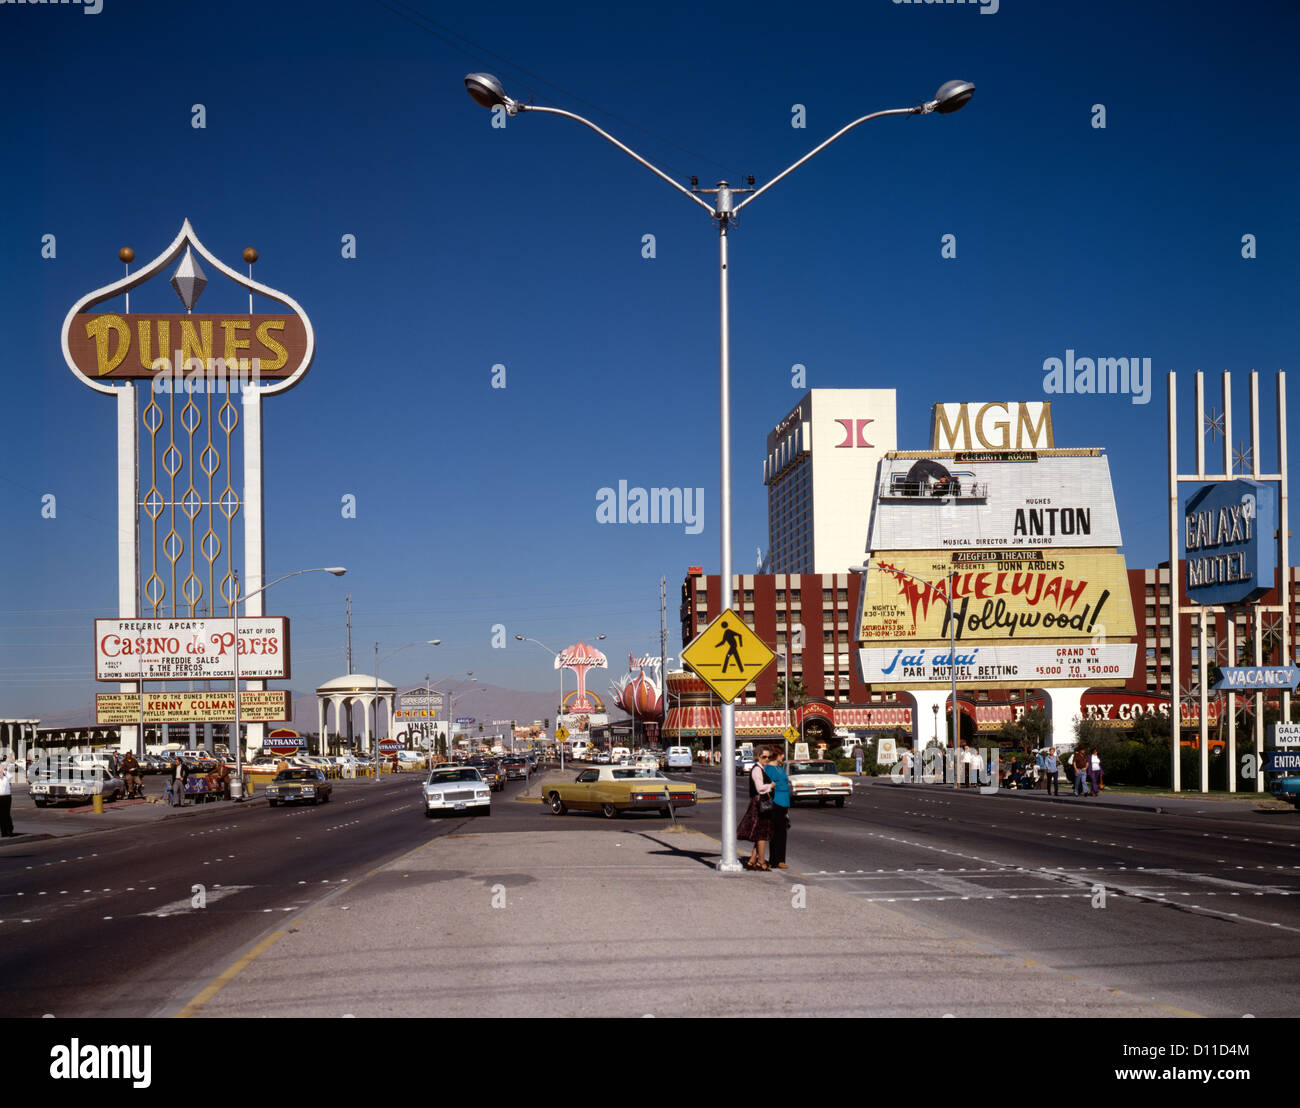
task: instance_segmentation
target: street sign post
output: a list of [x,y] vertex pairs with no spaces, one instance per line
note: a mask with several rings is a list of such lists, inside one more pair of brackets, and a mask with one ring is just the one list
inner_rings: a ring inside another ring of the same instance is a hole
[[725,703],[733,702],[775,659],[776,655],[757,635],[734,610],[726,609],[683,651],[682,659]]

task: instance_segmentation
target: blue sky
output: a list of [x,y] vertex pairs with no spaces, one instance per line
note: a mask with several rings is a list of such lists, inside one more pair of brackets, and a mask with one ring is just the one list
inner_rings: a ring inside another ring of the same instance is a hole
[[[0,716],[50,713],[90,699],[90,620],[115,614],[113,402],[84,388],[63,365],[57,340],[64,313],[79,296],[120,276],[119,246],[152,259],[189,218],[206,246],[233,265],[247,244],[261,251],[256,277],[298,298],[318,328],[316,364],[297,390],[265,401],[268,574],[341,563],[348,577],[303,576],[268,593],[268,611],[293,619],[295,689],[343,672],[344,593],[351,593],[358,668],[405,641],[441,637],[444,646],[402,652],[384,670],[399,683],[470,670],[495,685],[553,689],[551,659],[516,633],[560,647],[604,633],[614,676],[627,652],[658,650],[658,577],[668,577],[670,653],[677,653],[676,596],[687,565],[718,568],[717,243],[708,215],[584,128],[562,118],[521,115],[499,130],[462,89],[467,71],[496,71],[513,96],[584,113],[678,179],[766,181],[853,117],[926,99],[949,77],[976,82],[976,97],[957,115],[882,119],[860,127],[747,208],[731,240],[735,568],[748,571],[767,536],[761,465],[765,433],[797,402],[790,366],[805,364],[810,387],[897,387],[900,447],[924,448],[934,401],[1052,399],[1058,444],[1108,448],[1130,565],[1151,565],[1166,556],[1165,373],[1199,370],[1236,373],[1234,440],[1246,438],[1245,370],[1261,370],[1267,465],[1273,461],[1273,371],[1292,367],[1300,243],[1290,195],[1300,150],[1287,90],[1300,18],[1289,3],[1049,3],[1003,0],[996,6],[859,3],[631,8],[603,5],[177,2],[106,0],[95,16],[74,5],[0,5],[0,85],[6,105],[0,296],[8,368],[0,479],[4,593],[0,598]],[[1043,396],[1043,362],[1070,349],[1087,356],[1150,356],[1155,376],[1149,404],[1124,396]],[[596,490],[618,485],[704,488],[704,527],[598,524]],[[172,291],[157,281],[136,310],[177,311]],[[240,296],[214,279],[202,309],[238,308]],[[956,235],[957,258],[939,256],[943,235]],[[356,236],[356,259],[341,257],[341,236]],[[491,388],[493,365],[506,366],[506,389]],[[41,258],[44,234],[56,235],[56,258]],[[1257,258],[1242,258],[1244,234],[1256,236]],[[56,518],[40,515],[45,494],[57,496]],[[192,105],[204,104],[206,128],[192,128]],[[499,623],[509,647],[491,647]]]

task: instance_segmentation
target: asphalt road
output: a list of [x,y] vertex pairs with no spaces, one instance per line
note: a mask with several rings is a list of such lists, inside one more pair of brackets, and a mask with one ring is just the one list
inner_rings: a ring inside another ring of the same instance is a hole
[[[792,813],[787,876],[884,903],[915,919],[1072,975],[1207,1016],[1295,1016],[1298,1006],[1291,983],[1300,975],[1300,813],[1254,811],[1251,805],[1221,804],[1223,815],[1193,816],[1105,808],[1083,799],[1055,803],[1005,792],[986,797],[973,790],[903,785],[863,777],[846,809],[799,807]],[[720,787],[716,770],[695,774],[706,787]],[[744,810],[743,780],[737,788],[738,811]]]
[[[332,801],[317,807],[220,806],[188,816],[111,831],[9,846],[0,852],[0,1007],[8,1016],[145,1016],[165,1014],[227,966],[233,957],[294,913],[435,835],[455,833],[468,819],[425,820],[419,804],[420,774],[336,782]],[[196,886],[201,886],[205,904],[195,907]],[[494,808],[507,806],[494,793]]]
[[[846,809],[803,807],[793,812],[789,872],[719,880],[805,882],[878,901],[916,921],[919,935],[935,928],[1061,971],[1050,980],[1073,976],[1203,1015],[1294,1016],[1297,1004],[1288,983],[1300,973],[1300,817],[1294,811],[1258,815],[1247,807],[1211,817],[1159,814],[927,787],[863,781]],[[333,802],[316,808],[218,807],[189,816],[109,832],[7,846],[0,853],[0,1009],[10,1016],[144,1016],[173,1014],[244,952],[302,912],[435,836],[459,833],[562,832],[664,827],[657,813],[608,819],[583,812],[556,817],[540,804],[514,803],[521,782],[493,796],[493,816],[424,819],[418,802],[419,774],[336,784]],[[681,814],[684,826],[718,836],[720,804],[708,802]],[[374,956],[390,966],[408,955],[403,935],[375,935]],[[714,792],[722,786],[719,772],[704,770],[685,777]],[[195,886],[201,885],[206,906],[194,906]]]

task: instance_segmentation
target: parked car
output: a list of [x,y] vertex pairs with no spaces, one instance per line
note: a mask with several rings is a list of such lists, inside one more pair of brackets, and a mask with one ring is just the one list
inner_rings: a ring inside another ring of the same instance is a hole
[[491,815],[491,789],[477,768],[468,766],[450,766],[432,769],[423,787],[423,799],[426,817],[431,818],[437,813],[464,811],[479,815]]
[[554,814],[561,815],[569,811],[599,811],[607,818],[614,818],[624,811],[656,811],[668,817],[670,801],[674,808],[694,805],[698,801],[695,784],[670,781],[655,769],[618,766],[606,766],[583,770],[572,782],[554,783],[547,786],[545,799]]
[[1270,791],[1275,798],[1288,802],[1300,809],[1300,776],[1284,773],[1272,778],[1269,784]]
[[316,768],[303,768],[299,767],[280,771],[266,789],[270,807],[275,807],[282,803],[309,803],[315,805],[328,802],[332,794],[332,784],[323,771]]
[[118,799],[125,792],[125,784],[122,778],[97,766],[84,769],[75,768],[69,764],[56,764],[35,772],[35,764],[28,772],[30,794],[36,807],[43,808],[50,804],[66,802],[86,804],[98,793],[107,802]]
[[791,791],[792,807],[803,801],[817,800],[819,806],[824,807],[828,800],[834,800],[835,806],[841,809],[854,790],[852,779],[839,774],[835,762],[828,760],[791,761],[787,768]]

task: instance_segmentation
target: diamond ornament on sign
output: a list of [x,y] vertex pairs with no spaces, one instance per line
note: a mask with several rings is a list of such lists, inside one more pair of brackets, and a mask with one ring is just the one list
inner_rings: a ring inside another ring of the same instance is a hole
[[207,279],[194,257],[191,250],[188,246],[170,282],[187,311],[192,311],[207,283]]

